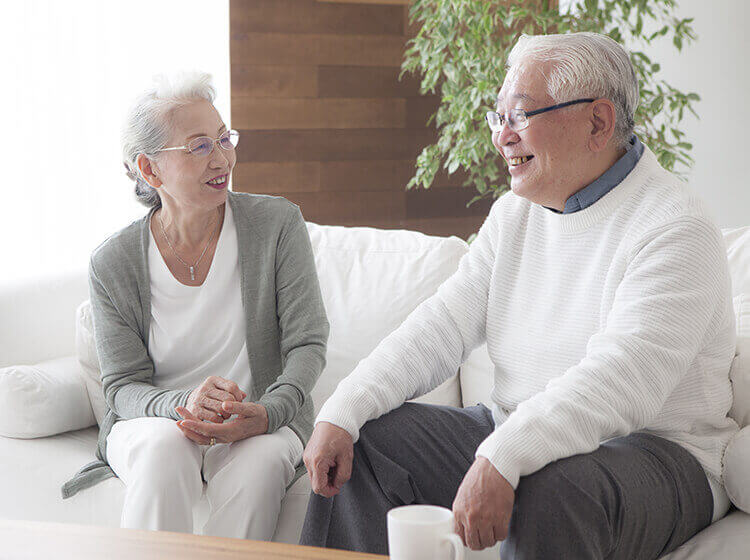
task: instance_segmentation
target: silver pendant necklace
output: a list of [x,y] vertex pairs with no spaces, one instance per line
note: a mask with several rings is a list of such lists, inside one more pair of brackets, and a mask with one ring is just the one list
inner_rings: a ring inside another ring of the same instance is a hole
[[211,235],[203,251],[197,261],[192,265],[190,265],[183,260],[177,253],[172,244],[164,228],[161,218],[161,214],[159,214],[158,218],[161,230],[171,250],[177,259],[190,270],[191,281],[195,281],[195,267],[197,267],[205,254],[220,224],[221,220],[217,220],[217,225]]

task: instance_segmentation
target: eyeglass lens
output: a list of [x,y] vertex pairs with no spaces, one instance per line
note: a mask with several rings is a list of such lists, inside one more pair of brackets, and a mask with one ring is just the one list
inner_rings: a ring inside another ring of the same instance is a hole
[[[189,152],[197,155],[207,155],[211,153],[215,142],[214,139],[207,137],[200,137],[193,139],[188,145]],[[222,149],[229,150],[237,146],[239,139],[239,133],[233,130],[231,130],[222,134],[217,140]]]
[[[517,131],[525,128],[528,122],[526,114],[523,110],[517,109],[513,109],[508,112],[507,117],[507,121],[508,127],[512,130]],[[487,113],[488,125],[493,132],[499,131],[506,122],[506,116],[493,111]]]

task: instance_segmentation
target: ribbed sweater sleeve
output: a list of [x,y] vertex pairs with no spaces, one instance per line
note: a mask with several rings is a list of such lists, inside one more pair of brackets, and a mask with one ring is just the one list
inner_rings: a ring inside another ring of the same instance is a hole
[[695,217],[681,217],[649,231],[634,243],[627,271],[617,289],[604,327],[590,338],[583,358],[562,375],[551,380],[544,390],[518,404],[516,409],[478,448],[476,455],[486,457],[515,489],[521,476],[530,474],[558,459],[595,450],[602,441],[642,429],[657,416],[665,401],[676,387],[708,337],[722,319],[715,311],[722,308],[726,278],[720,276],[726,267],[723,243],[718,230],[708,222]]
[[283,361],[283,371],[260,398],[258,402],[266,408],[269,420],[268,433],[272,433],[293,421],[299,410],[308,398],[324,367],[329,328],[316,270],[311,243],[302,215],[298,207],[290,205],[290,213],[279,237],[275,270],[276,276],[276,298],[280,337],[280,349]]
[[329,422],[347,430],[356,442],[361,427],[368,421],[389,412],[406,401],[426,393],[453,375],[471,351],[485,340],[485,331],[488,295],[498,242],[497,202],[465,256],[461,259],[457,271],[439,287],[437,293],[420,304],[399,327],[383,340],[369,356],[360,362],[350,375],[340,382],[332,396],[326,401],[317,417],[316,422]]
[[186,406],[190,391],[165,389],[155,387],[152,382],[154,368],[146,347],[135,325],[130,325],[124,318],[124,314],[116,306],[99,277],[92,258],[89,268],[89,289],[92,311],[95,342],[101,369],[103,392],[108,406],[119,418],[128,419],[147,416],[181,419],[175,410],[176,406]]

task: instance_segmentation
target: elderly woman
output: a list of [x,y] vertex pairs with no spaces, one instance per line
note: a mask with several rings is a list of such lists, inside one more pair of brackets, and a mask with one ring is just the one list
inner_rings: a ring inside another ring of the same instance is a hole
[[187,74],[165,81],[139,98],[130,112],[123,134],[124,161],[138,199],[150,208],[148,214],[113,235],[92,253],[89,272],[95,338],[108,412],[100,430],[98,461],[85,467],[62,490],[66,497],[115,473],[126,485],[122,527],[193,532],[193,507],[201,496],[205,480],[210,511],[204,534],[264,540],[272,539],[285,490],[301,473],[303,447],[312,432],[313,408],[310,393],[324,366],[328,327],[306,227],[298,207],[283,198],[228,192],[229,177],[236,162],[237,131],[229,130],[212,103],[215,95],[208,74]]

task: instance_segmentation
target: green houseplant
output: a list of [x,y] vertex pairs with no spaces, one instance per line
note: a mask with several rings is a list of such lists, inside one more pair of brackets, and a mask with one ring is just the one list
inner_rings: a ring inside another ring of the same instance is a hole
[[406,188],[429,188],[441,166],[450,174],[462,168],[467,176],[464,186],[473,186],[477,192],[468,204],[482,198],[497,197],[508,189],[508,177],[501,165],[483,118],[485,111],[492,109],[498,91],[504,79],[507,56],[521,34],[560,33],[591,31],[607,34],[628,49],[639,80],[641,99],[636,114],[636,134],[653,150],[662,166],[682,175],[693,163],[690,153],[692,147],[678,127],[687,110],[697,117],[692,104],[700,99],[696,93],[683,93],[658,77],[660,66],[640,49],[663,36],[671,37],[675,47],[680,51],[685,43],[696,38],[689,19],[679,19],[674,16],[676,0],[573,0],[569,9],[560,9],[555,0],[415,0],[410,10],[410,21],[420,27],[417,35],[409,41],[401,72],[421,75],[420,94],[440,93],[440,105],[430,119],[438,128],[437,142],[424,148],[417,159],[416,171]]

